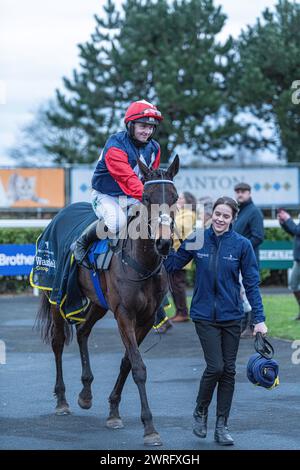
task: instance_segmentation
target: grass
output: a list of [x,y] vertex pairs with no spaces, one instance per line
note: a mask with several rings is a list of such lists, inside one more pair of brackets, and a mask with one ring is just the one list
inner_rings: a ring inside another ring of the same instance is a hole
[[298,313],[298,307],[293,295],[263,295],[263,301],[266,317],[266,323],[269,329],[268,334],[271,336],[293,340],[296,339],[300,339],[300,321],[296,321],[295,318]]
[[[300,339],[300,321],[294,321],[298,313],[298,308],[295,300],[292,294],[284,295],[263,295],[263,301],[266,318],[266,323],[268,327],[268,334],[271,336],[291,340]],[[169,317],[174,314],[174,305],[169,294],[169,300],[171,303],[171,307],[166,308],[166,312]],[[188,299],[188,303],[190,306],[191,298],[189,295]]]

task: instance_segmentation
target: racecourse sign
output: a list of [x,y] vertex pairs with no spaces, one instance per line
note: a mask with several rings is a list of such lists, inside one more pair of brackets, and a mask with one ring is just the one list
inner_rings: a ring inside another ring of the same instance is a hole
[[260,167],[258,168],[235,168],[195,169],[181,169],[175,178],[176,187],[179,192],[186,191],[190,191],[197,197],[210,196],[213,200],[224,195],[234,197],[234,186],[239,182],[246,182],[252,186],[252,194],[255,204],[262,207],[283,206],[290,206],[299,204],[299,180],[297,168],[272,168]]
[[29,275],[33,264],[35,252],[35,245],[20,245],[4,244],[0,246],[0,276],[8,276],[25,275]]
[[[6,276],[29,275],[33,264],[35,252],[35,245],[0,245],[0,276]],[[260,269],[288,269],[292,267],[293,261],[293,257],[292,242],[286,241],[275,242],[266,240],[260,247]]]
[[293,265],[293,246],[292,242],[288,241],[272,241],[266,240],[260,247],[259,253],[260,259],[260,268],[263,269],[290,269]]
[[24,208],[28,209],[39,208],[62,208],[65,204],[65,171],[61,168],[26,168],[4,169],[0,169],[0,208],[13,209]]
[[[198,168],[190,169],[182,168],[174,179],[178,192],[189,191],[193,193],[197,198],[206,196],[210,196],[214,200],[223,195],[234,197],[234,188],[235,184],[242,181],[249,183],[252,187],[252,194],[255,204],[261,207],[284,206],[291,206],[298,205],[300,201],[299,194],[299,177],[298,168],[282,167],[266,167],[250,168],[227,167],[223,168]],[[71,193],[70,202],[76,202],[83,201],[90,202],[91,179],[94,170],[89,168],[77,169],[71,169]]]

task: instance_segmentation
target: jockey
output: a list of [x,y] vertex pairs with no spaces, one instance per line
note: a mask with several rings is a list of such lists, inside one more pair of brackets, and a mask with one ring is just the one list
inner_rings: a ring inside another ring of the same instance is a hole
[[160,159],[160,146],[153,138],[156,129],[163,118],[159,110],[152,104],[144,100],[140,100],[130,104],[125,114],[124,122],[126,126],[126,130],[112,135],[106,143],[100,156],[92,178],[92,206],[96,215],[102,221],[97,220],[87,228],[76,242],[74,252],[74,257],[78,264],[82,263],[89,247],[92,242],[102,238],[116,238],[117,234],[127,225],[127,208],[142,200],[143,184],[141,180],[142,176],[137,163],[137,158],[150,168],[155,169],[159,167]]

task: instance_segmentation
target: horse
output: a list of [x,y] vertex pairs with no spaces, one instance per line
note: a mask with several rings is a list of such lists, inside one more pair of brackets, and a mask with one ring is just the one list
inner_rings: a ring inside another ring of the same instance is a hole
[[[130,370],[138,388],[141,405],[141,418],[144,428],[144,445],[162,445],[160,436],[154,427],[152,415],[148,403],[146,388],[146,367],[142,359],[139,346],[153,326],[156,312],[168,290],[168,282],[163,260],[168,254],[172,246],[176,203],[178,196],[173,180],[179,169],[179,158],[177,154],[167,170],[158,169],[151,170],[139,160],[138,164],[144,179],[144,187],[141,206],[146,214],[147,237],[134,239],[126,238],[121,249],[113,255],[108,271],[96,272],[100,278],[106,301],[117,322],[119,332],[126,350],[120,365],[120,371],[113,389],[109,397],[109,415],[105,423],[108,428],[117,429],[124,427],[119,411],[122,391]],[[64,320],[56,306],[49,303],[47,295],[43,293],[37,317],[43,340],[52,344],[56,365],[56,381],[54,391],[56,399],[56,415],[69,414],[70,410],[66,397],[62,366],[62,355],[65,342],[69,342],[72,334],[70,325]],[[109,311],[100,304],[87,268],[78,265],[78,280],[81,291],[90,301],[85,321],[76,326],[77,339],[81,356],[82,374],[81,379],[83,387],[78,398],[78,403],[81,408],[88,409],[92,407],[92,395],[91,386],[94,377],[91,370],[88,347],[88,339],[93,326]],[[172,208],[169,213],[160,211],[153,220],[153,210],[151,215],[152,206]]]

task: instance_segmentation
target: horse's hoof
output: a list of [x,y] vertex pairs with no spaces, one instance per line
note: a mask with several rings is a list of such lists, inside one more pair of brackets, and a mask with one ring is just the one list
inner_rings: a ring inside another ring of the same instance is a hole
[[124,426],[121,418],[108,418],[106,422],[106,427],[110,429],[120,429],[124,428]]
[[58,416],[66,415],[70,415],[71,413],[71,412],[68,405],[64,405],[62,406],[56,407],[55,414]]
[[157,433],[151,433],[151,434],[144,436],[144,445],[151,446],[161,446],[162,444],[162,440],[161,442],[160,435]]
[[90,409],[92,406],[92,400],[85,400],[80,397],[78,399],[78,405],[83,409]]

